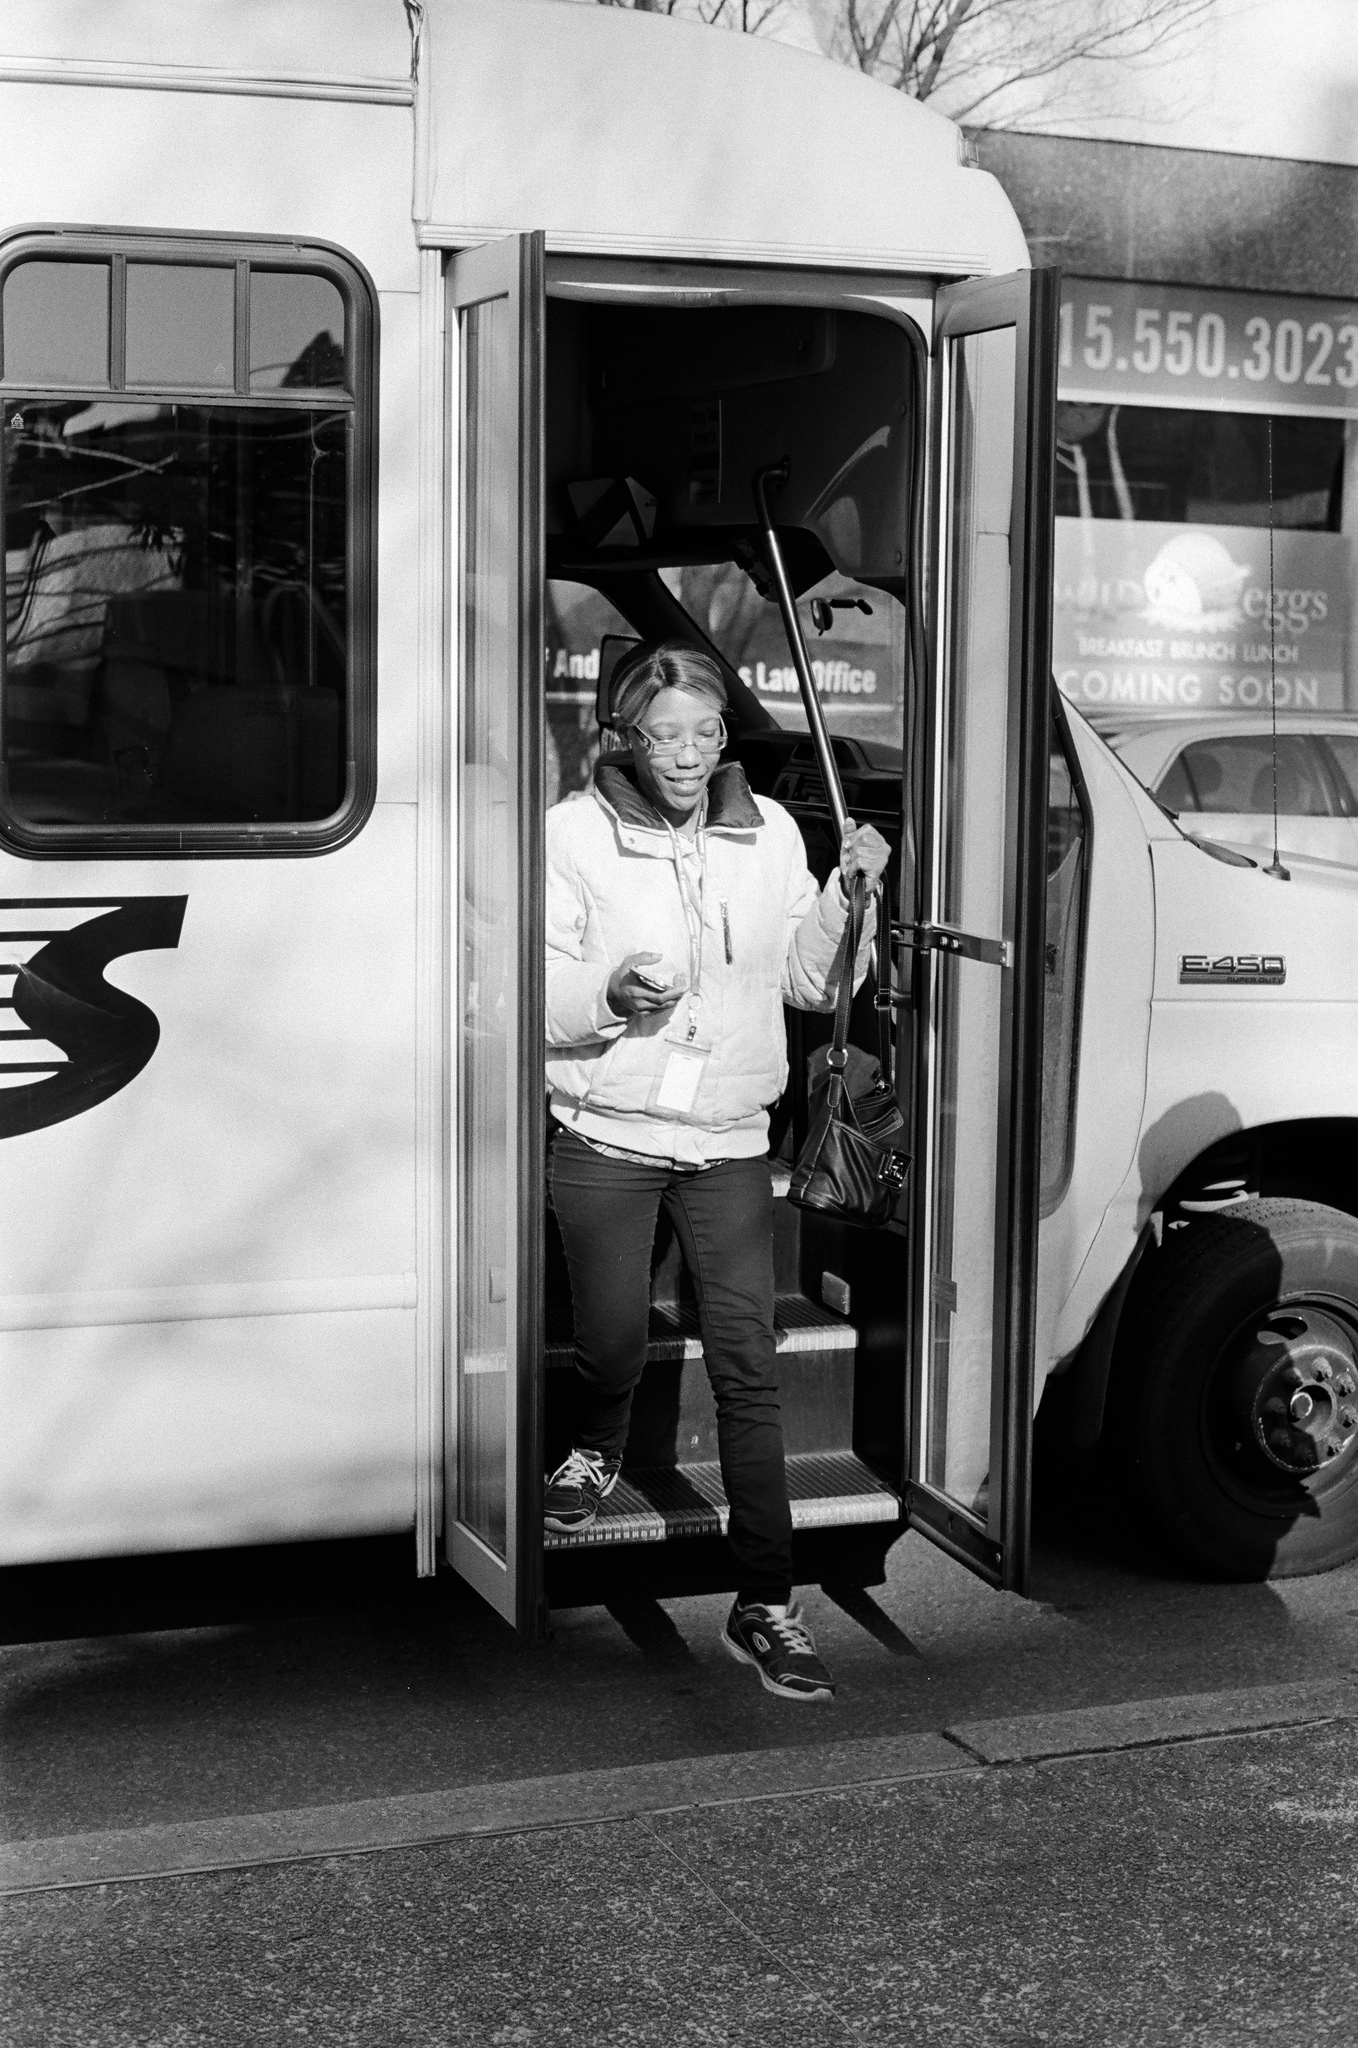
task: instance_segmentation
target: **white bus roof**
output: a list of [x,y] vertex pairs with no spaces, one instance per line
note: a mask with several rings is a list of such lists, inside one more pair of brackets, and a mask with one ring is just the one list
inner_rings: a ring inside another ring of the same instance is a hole
[[5,0],[0,9],[0,77],[125,86],[147,84],[160,89],[206,90],[320,97],[326,85],[339,97],[410,100],[411,40],[400,0],[96,0]]
[[918,103],[826,59],[776,43],[629,9],[566,4],[563,0],[428,0],[420,88],[421,119],[428,124],[427,162],[417,175],[416,214],[426,240],[451,240],[545,227],[550,249],[748,262],[808,263],[930,273],[1001,271],[1027,266],[1026,244],[1009,201],[991,176],[963,164],[959,129]]
[[[416,104],[413,211],[420,241],[451,246],[529,228],[545,228],[550,249],[568,252],[842,267],[941,275],[1023,268],[1029,256],[1013,209],[994,178],[963,163],[959,129],[924,106],[827,60],[765,40],[628,9],[545,0],[425,0],[417,87],[412,92],[410,31],[400,0],[52,0],[6,0],[0,11],[0,80],[386,104]],[[142,153],[153,139],[138,129]]]

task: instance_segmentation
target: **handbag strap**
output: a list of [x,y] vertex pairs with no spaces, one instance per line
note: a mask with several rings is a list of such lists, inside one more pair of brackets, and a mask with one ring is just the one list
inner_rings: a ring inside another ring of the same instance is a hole
[[837,993],[832,1041],[826,1055],[829,1072],[827,1103],[832,1111],[837,1111],[845,1098],[844,1071],[847,1064],[847,1047],[855,970],[865,915],[866,886],[861,872],[853,877],[849,895],[849,911],[844,958]]
[[[895,1024],[891,986],[890,921],[885,883],[879,882],[876,892],[877,918],[877,936],[875,956],[874,1002],[877,1024],[879,1066],[894,1092],[896,1073]],[[884,987],[887,995],[883,1001]]]

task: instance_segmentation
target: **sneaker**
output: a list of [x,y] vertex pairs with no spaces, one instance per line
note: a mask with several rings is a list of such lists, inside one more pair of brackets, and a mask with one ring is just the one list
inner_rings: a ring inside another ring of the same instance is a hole
[[617,1482],[622,1462],[621,1457],[609,1458],[595,1451],[574,1449],[548,1480],[544,1500],[544,1522],[547,1529],[567,1533],[587,1528],[595,1520],[600,1503],[611,1493]]
[[719,1638],[731,1655],[741,1662],[755,1666],[765,1689],[782,1697],[800,1700],[830,1700],[835,1696],[835,1683],[816,1653],[813,1637],[796,1603],[784,1608],[755,1604],[743,1608],[735,1602]]

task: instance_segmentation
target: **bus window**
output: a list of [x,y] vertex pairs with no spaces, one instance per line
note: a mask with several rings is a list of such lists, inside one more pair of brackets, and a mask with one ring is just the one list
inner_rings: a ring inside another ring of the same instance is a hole
[[235,277],[233,266],[163,265],[137,262],[126,264],[124,359],[126,385],[153,389],[165,384],[231,391],[234,387],[234,323]]
[[370,453],[365,399],[367,303],[357,276],[325,257],[326,270],[269,268],[225,244],[165,250],[165,259],[11,257],[0,299],[3,357],[5,654],[2,705],[5,782],[0,832],[25,852],[182,850],[185,846],[309,851],[351,835],[371,794],[365,553],[356,533]]
[[345,381],[345,316],[343,300],[334,280],[317,274],[252,268],[250,292],[250,390],[257,392],[304,384],[313,388],[342,388]]
[[3,296],[3,344],[6,381],[54,386],[107,386],[109,370],[108,356],[110,263],[34,260],[18,266],[7,276]]

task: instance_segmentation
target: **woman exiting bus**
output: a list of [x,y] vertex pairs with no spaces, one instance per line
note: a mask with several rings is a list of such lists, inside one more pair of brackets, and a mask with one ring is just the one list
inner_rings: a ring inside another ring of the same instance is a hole
[[[697,1293],[705,1361],[716,1400],[720,1462],[739,1589],[721,1641],[782,1698],[830,1699],[835,1686],[792,1599],[792,1530],[775,1371],[773,1225],[767,1112],[787,1080],[783,1006],[831,1008],[849,911],[839,876],[880,879],[889,847],[872,827],[847,827],[836,873],[821,893],[809,873],[797,824],[777,802],[753,795],[738,764],[719,767],[727,697],[717,661],[674,641],[632,649],[612,681],[613,725],[628,747],[600,758],[592,790],[555,807],[547,817],[547,1073],[555,1128],[549,1162],[550,1195],[565,1247],[574,1303],[577,1380],[573,1450],[546,1484],[545,1525],[561,1532],[586,1528],[619,1478],[631,1404],[648,1352],[651,1253],[662,1203],[677,1235]],[[856,973],[866,968],[867,932]]]

